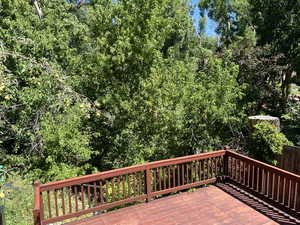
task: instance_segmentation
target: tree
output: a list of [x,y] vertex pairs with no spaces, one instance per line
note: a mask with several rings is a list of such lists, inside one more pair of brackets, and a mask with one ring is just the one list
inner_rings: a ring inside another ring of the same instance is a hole
[[0,6],[1,14],[4,19],[0,21],[1,47],[1,82],[0,86],[1,120],[1,163],[21,168],[33,179],[52,180],[78,175],[96,170],[105,170],[158,159],[207,151],[227,144],[235,134],[242,121],[242,114],[237,105],[242,90],[236,81],[238,70],[229,53],[222,59],[214,56],[210,43],[201,41],[197,36],[190,14],[189,0],[122,0],[90,1],[78,8],[66,0],[39,1],[44,14],[43,19],[39,18],[34,7],[28,1],[16,0],[2,0]]
[[238,36],[243,36],[246,29],[251,25],[250,20],[248,16],[249,12],[249,4],[248,0],[200,0],[199,3],[199,7],[202,17],[206,16],[205,15],[205,11],[208,11],[208,16],[214,20],[218,23],[217,32],[221,37],[221,41],[227,46],[234,42]]
[[300,73],[299,68],[299,57],[300,29],[300,0],[294,0],[289,1],[279,0],[274,1],[266,0],[250,0],[251,7],[250,14],[253,24],[256,28],[258,39],[258,45],[263,46],[267,44],[271,44],[274,54],[283,54],[285,58],[285,64],[288,67],[283,71],[282,84],[281,86],[283,102],[286,103],[289,93],[289,86],[293,81],[293,72]]
[[234,45],[242,39],[247,39],[251,33],[256,36],[255,45],[263,48],[267,45],[271,47],[272,57],[280,55],[282,59],[280,63],[285,70],[281,71],[276,76],[282,78],[278,84],[281,88],[281,103],[284,109],[289,93],[291,83],[295,82],[296,74],[299,73],[299,55],[300,29],[299,25],[300,19],[300,2],[297,0],[288,1],[282,0],[270,1],[272,0],[228,0],[224,1],[214,0],[204,0],[199,3],[200,10],[204,11],[207,10],[210,17],[218,22],[218,32],[226,47],[230,47],[230,43]]
[[[70,58],[76,60],[76,54],[80,51],[72,47],[81,37],[83,25],[70,13],[66,13],[62,6],[70,6],[64,1],[46,1],[43,9],[45,16],[41,21],[28,1],[15,0],[11,1],[2,0],[0,4],[1,15],[0,28],[1,39],[0,44],[0,84],[1,88],[0,95],[0,127],[1,137],[0,141],[1,157],[1,162],[12,167],[20,168],[25,173],[31,171],[33,177],[44,180],[55,179],[72,176],[82,173],[85,169],[79,167],[87,164],[91,151],[88,147],[89,141],[89,135],[85,129],[79,126],[86,114],[85,110],[79,110],[81,104],[87,104],[88,99],[75,91],[72,86],[70,78],[63,67],[69,68]],[[55,124],[54,120],[61,120]]]

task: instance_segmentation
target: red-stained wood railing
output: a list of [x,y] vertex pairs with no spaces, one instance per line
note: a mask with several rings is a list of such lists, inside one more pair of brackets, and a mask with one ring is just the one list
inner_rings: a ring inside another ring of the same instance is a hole
[[114,207],[141,200],[149,201],[153,197],[178,191],[205,184],[214,183],[219,178],[225,177],[230,181],[234,182],[270,201],[277,204],[290,211],[300,214],[300,176],[266,164],[229,150],[222,150],[213,152],[159,161],[85,176],[49,183],[45,184],[35,183],[35,207],[33,211],[34,219],[34,225],[41,225],[53,223]]
[[225,150],[171,159],[109,171],[55,182],[45,184],[35,183],[35,207],[33,211],[34,219],[34,225],[41,225],[53,223],[114,207],[141,200],[149,201],[153,197],[201,185],[215,182],[218,178],[224,174],[224,162]]
[[259,195],[270,202],[272,202],[290,211],[300,214],[300,176],[258,161],[232,151],[226,151],[226,169],[228,178],[238,184],[246,188]]

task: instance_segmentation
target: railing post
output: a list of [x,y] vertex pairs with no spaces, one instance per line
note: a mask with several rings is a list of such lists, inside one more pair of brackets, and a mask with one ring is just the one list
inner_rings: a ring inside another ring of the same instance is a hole
[[151,193],[151,172],[150,168],[147,167],[145,171],[145,192],[147,196],[146,201],[147,202],[149,202],[151,199],[150,195]]
[[41,203],[40,184],[41,186],[40,182],[36,181],[34,184],[34,206],[33,215],[34,225],[42,225],[41,219],[42,220]]

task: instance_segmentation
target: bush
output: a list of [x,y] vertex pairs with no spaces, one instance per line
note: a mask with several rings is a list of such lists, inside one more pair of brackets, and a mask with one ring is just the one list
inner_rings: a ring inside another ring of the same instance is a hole
[[294,143],[294,145],[300,146],[300,102],[296,100],[292,99],[294,97],[290,98],[288,102],[287,107],[285,114],[281,116],[282,120],[282,123],[284,127],[283,129],[283,133],[287,136],[288,139]]
[[5,206],[4,214],[5,212],[5,219],[6,225],[25,225],[32,224],[33,194],[33,186],[27,181],[23,179],[17,174],[14,173],[9,176],[7,180],[0,183],[0,204]]
[[279,132],[277,128],[273,125],[267,122],[262,122],[255,125],[253,133],[249,137],[248,147],[250,155],[256,159],[273,165],[277,165],[276,156],[282,153],[283,145],[292,145],[292,143],[288,140],[284,134]]

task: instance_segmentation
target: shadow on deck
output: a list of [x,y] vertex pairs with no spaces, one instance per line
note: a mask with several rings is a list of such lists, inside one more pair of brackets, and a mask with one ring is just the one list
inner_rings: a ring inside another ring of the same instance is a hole
[[193,192],[186,192],[151,201],[148,203],[143,203],[113,211],[100,215],[65,224],[66,225],[155,225],[174,225],[219,224],[241,225],[244,224],[254,225],[262,224],[269,225],[273,224],[292,225],[300,224],[300,221],[280,210],[232,184],[228,183],[224,184],[219,184],[197,189]]

